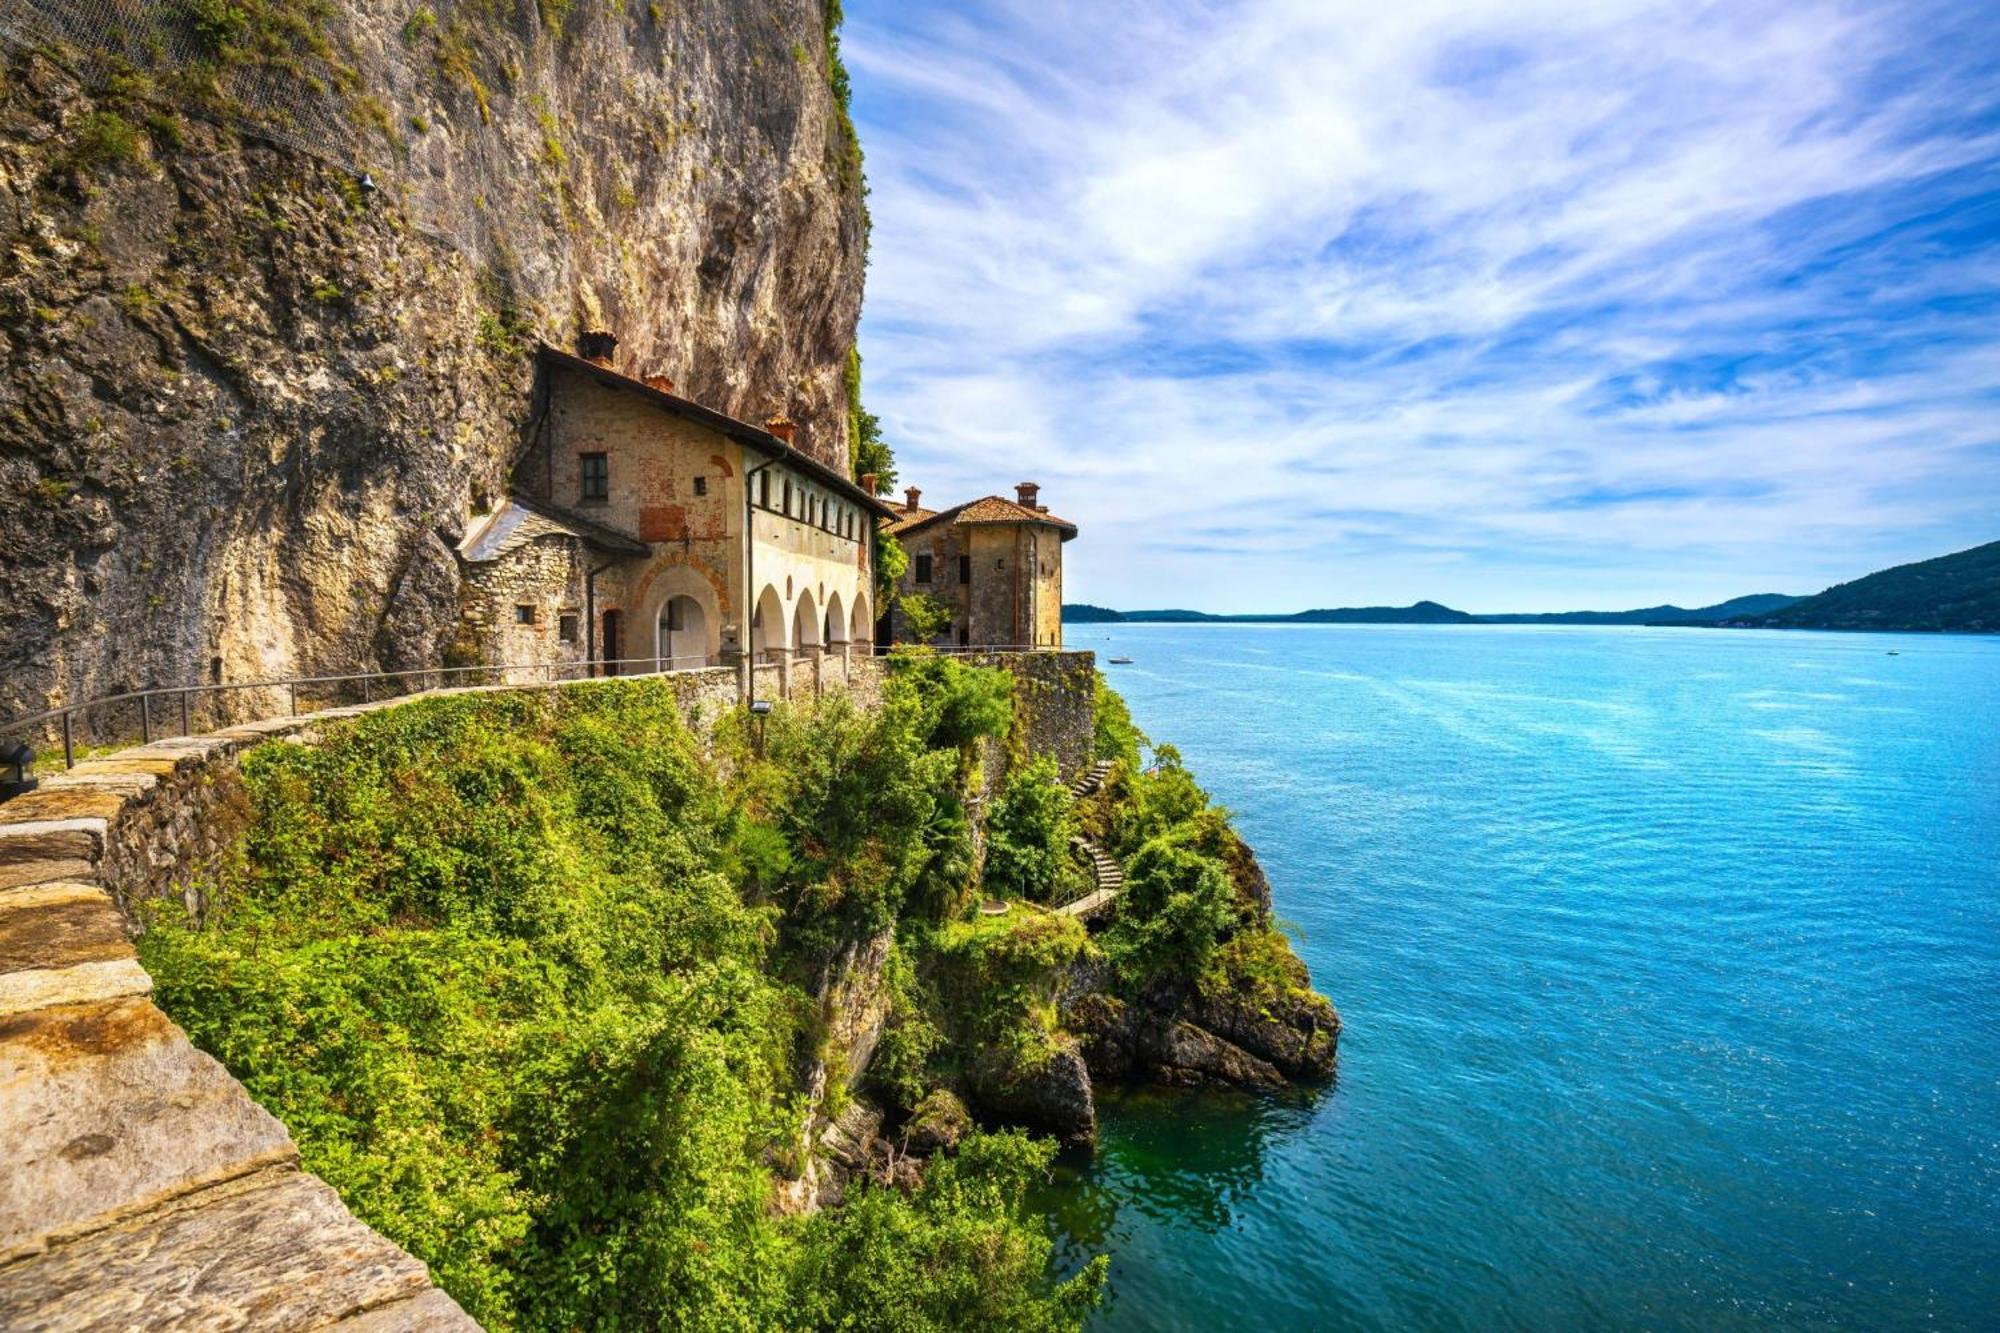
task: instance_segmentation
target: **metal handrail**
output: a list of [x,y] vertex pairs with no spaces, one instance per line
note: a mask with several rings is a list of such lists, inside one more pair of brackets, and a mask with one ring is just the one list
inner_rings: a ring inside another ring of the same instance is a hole
[[[92,710],[137,701],[141,712],[141,744],[153,740],[153,699],[175,698],[179,705],[180,735],[192,735],[191,701],[194,696],[260,689],[286,689],[290,715],[298,715],[298,687],[362,684],[364,702],[373,702],[376,681],[400,681],[415,677],[461,678],[470,673],[536,672],[544,674],[549,684],[569,680],[677,674],[710,668],[709,658],[648,656],[592,662],[547,662],[483,663],[392,671],[360,672],[158,687],[108,695],[0,722],[0,737],[59,723],[62,731],[65,770],[75,767],[74,721]],[[646,671],[606,670],[643,665]]]
[[[401,681],[416,677],[462,678],[469,673],[544,672],[548,683],[597,678],[621,678],[684,673],[730,663],[713,663],[707,656],[664,657],[652,656],[581,662],[482,663],[391,671],[358,672],[156,687],[108,695],[0,722],[0,737],[55,725],[61,727],[65,770],[75,767],[75,720],[93,710],[136,701],[139,706],[141,744],[152,743],[154,729],[153,700],[172,699],[178,702],[179,731],[166,734],[193,735],[191,701],[198,695],[224,695],[243,690],[286,689],[289,715],[297,716],[299,687],[362,684],[363,702],[373,702],[375,682]],[[1046,645],[954,646],[930,649],[939,654],[970,655],[1014,652],[1079,652]],[[846,640],[818,646],[822,652],[859,648],[871,654],[887,651],[892,645],[878,645],[866,640]],[[765,666],[811,656],[808,649],[779,647],[764,650]],[[647,671],[622,671],[615,669],[643,665]]]

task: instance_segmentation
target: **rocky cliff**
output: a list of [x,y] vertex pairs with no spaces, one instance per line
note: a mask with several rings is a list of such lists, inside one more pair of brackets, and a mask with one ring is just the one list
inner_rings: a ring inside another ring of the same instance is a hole
[[[452,543],[472,507],[497,493],[533,422],[529,350],[537,336],[567,346],[585,326],[619,333],[621,369],[669,374],[693,398],[744,418],[789,413],[806,449],[841,464],[848,450],[843,371],[859,313],[866,231],[858,167],[820,1],[463,0],[459,3],[247,0],[185,6],[188,26],[127,61],[88,51],[93,31],[25,47],[18,15],[6,19],[0,122],[0,717],[139,685],[434,664],[457,607]],[[94,7],[32,0],[20,12],[80,16]]]

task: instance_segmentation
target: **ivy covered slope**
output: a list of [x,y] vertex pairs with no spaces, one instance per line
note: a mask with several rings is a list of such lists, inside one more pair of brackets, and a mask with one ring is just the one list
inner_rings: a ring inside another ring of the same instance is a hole
[[[158,908],[140,945],[162,1005],[290,1127],[306,1160],[361,1217],[432,1265],[435,1278],[488,1327],[1075,1329],[1098,1298],[1105,1261],[1052,1277],[1046,1229],[1022,1202],[1057,1146],[999,1126],[1023,1124],[1088,1137],[1089,1063],[1111,1074],[1258,1081],[1250,1043],[1223,1040],[1225,1010],[1254,1025],[1313,1003],[1329,1062],[1333,1023],[1243,880],[1227,826],[1172,763],[1144,773],[1110,696],[1099,729],[1122,755],[1104,792],[1078,807],[1047,764],[1015,752],[1010,676],[919,656],[897,662],[880,708],[861,711],[840,697],[776,710],[762,729],[732,713],[696,738],[655,680],[423,701],[337,725],[315,746],[266,745],[244,760],[250,829],[229,862],[191,896],[203,909]],[[1039,905],[1084,874],[1068,837],[1096,828],[1130,854],[1133,889],[1100,936]],[[1174,1031],[1194,1022],[1239,1062],[1174,1061]],[[1001,916],[979,908],[1000,893],[1015,900]]]

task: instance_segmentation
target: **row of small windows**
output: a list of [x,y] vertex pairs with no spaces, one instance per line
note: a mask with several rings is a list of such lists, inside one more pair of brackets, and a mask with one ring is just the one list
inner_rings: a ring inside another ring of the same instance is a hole
[[774,479],[770,470],[758,474],[758,503],[760,507],[818,528],[848,540],[860,541],[863,521],[859,511],[801,486],[795,487],[789,475]]
[[[928,584],[933,582],[933,555],[920,553],[914,557],[914,582]],[[972,578],[972,561],[970,555],[960,554],[957,558],[958,583],[969,584]],[[996,567],[1004,568],[1004,561],[996,562]]]

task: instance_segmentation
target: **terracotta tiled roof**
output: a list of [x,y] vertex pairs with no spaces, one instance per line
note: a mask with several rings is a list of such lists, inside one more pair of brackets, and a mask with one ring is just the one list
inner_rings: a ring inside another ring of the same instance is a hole
[[1077,525],[1043,510],[1034,509],[996,495],[984,497],[941,511],[919,511],[904,514],[887,526],[888,532],[898,535],[941,521],[982,524],[1037,523],[1058,528],[1065,541],[1077,534]]
[[915,509],[899,507],[897,517],[884,522],[884,530],[893,534],[934,517],[938,511],[919,507]]
[[735,419],[660,388],[544,343],[539,346],[539,354],[545,362],[594,378],[605,385],[635,393],[659,407],[714,430],[786,463],[836,490],[880,516],[889,517],[897,512],[879,497],[861,488],[853,479],[802,452],[770,432]]

